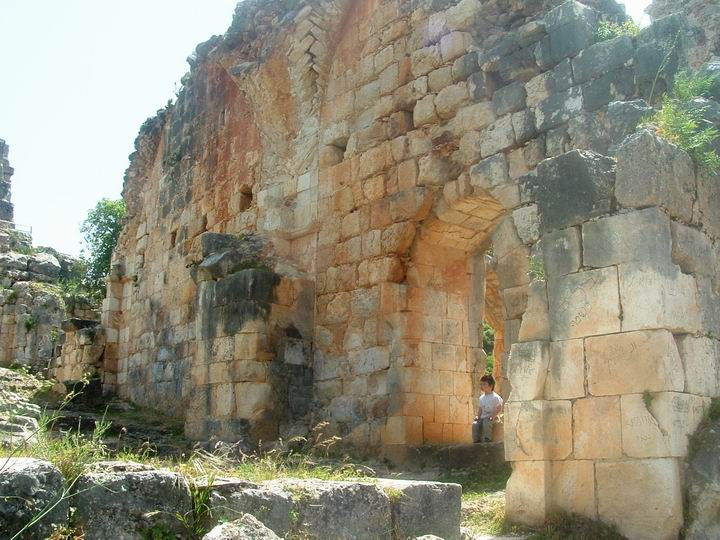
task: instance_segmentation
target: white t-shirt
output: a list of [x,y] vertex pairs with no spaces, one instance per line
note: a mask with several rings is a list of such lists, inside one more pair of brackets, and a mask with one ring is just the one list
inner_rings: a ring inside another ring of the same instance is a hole
[[498,394],[493,391],[492,393],[488,394],[483,393],[479,400],[480,408],[482,412],[480,418],[487,418],[492,417],[498,407],[502,407],[503,403],[502,398]]

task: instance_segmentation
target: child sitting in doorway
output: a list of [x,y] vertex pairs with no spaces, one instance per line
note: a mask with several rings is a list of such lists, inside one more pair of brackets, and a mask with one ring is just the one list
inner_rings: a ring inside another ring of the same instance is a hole
[[483,442],[491,442],[492,436],[492,426],[502,409],[503,404],[503,400],[498,394],[494,392],[495,382],[494,378],[490,375],[486,375],[481,378],[480,387],[483,393],[479,400],[479,407],[477,415],[472,425],[472,437],[474,443]]

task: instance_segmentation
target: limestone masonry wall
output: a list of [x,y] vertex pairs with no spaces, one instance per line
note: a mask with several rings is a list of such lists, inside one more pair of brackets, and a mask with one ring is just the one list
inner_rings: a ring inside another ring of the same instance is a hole
[[679,13],[658,20],[639,34],[595,43],[594,31],[601,20],[624,20],[623,11],[612,2],[526,2],[514,0],[390,0],[279,2],[241,2],[229,32],[198,46],[177,102],[143,125],[124,185],[129,217],[116,251],[102,318],[106,342],[103,363],[106,390],[186,419],[186,433],[197,438],[266,440],[299,433],[321,420],[357,449],[399,460],[412,445],[467,442],[486,362],[482,346],[483,320],[498,330],[495,370],[505,398],[505,452],[514,469],[506,492],[509,517],[535,525],[557,510],[572,511],[613,523],[629,538],[675,538],[682,524],[680,462],[687,453],[687,442],[712,398],[720,395],[718,268],[720,180],[696,169],[686,153],[638,125],[652,108],[645,100],[670,88],[677,69],[706,62],[715,49]]

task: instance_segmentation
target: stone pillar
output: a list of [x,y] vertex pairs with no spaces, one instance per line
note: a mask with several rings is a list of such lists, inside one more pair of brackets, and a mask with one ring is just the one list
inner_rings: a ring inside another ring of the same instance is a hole
[[[682,524],[681,464],[688,451],[688,440],[702,419],[712,397],[718,396],[718,318],[720,303],[711,284],[718,276],[712,248],[717,223],[705,223],[693,208],[697,179],[688,155],[646,130],[628,138],[618,151],[616,170],[614,161],[591,152],[575,151],[542,162],[532,183],[524,186],[532,195],[533,221],[540,235],[539,244],[527,242],[542,258],[543,269],[531,285],[517,340],[511,347],[507,370],[512,387],[506,409],[505,434],[506,459],[513,462],[513,474],[507,488],[507,513],[512,520],[539,525],[553,511],[575,512],[616,525],[629,538],[675,538]],[[522,237],[524,224],[515,211],[512,224]],[[718,188],[713,187],[712,198],[717,202]]]
[[10,201],[11,195],[11,180],[14,170],[10,165],[8,159],[9,147],[4,140],[0,139],[0,222],[5,222],[14,223],[14,210],[13,205]]

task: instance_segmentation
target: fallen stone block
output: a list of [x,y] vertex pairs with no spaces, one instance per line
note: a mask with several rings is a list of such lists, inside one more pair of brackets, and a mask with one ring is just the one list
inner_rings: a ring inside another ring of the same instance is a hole
[[154,469],[149,466],[131,462],[100,462],[79,478],[74,487],[73,504],[76,508],[74,517],[78,525],[82,527],[88,539],[114,538],[121,530],[125,539],[140,540],[154,527],[162,527],[182,534],[182,527],[175,514],[190,516],[192,506],[189,487],[180,475],[171,471]]
[[[25,529],[20,538],[32,540],[44,540],[49,537],[55,528],[65,526],[68,522],[69,500],[65,479],[59,470],[49,462],[32,458],[1,458],[0,463],[0,519],[0,535],[4,538],[11,538]],[[34,525],[29,524],[37,516],[46,510],[47,514]]]

